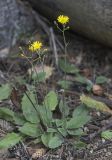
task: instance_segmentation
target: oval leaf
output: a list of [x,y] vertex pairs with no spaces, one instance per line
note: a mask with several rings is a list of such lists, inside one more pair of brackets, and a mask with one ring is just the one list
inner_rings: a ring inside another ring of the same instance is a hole
[[10,96],[11,92],[11,90],[12,90],[10,85],[9,84],[5,84],[1,86],[0,89],[0,100],[2,100],[6,99]]
[[58,147],[61,146],[62,142],[63,144],[63,139],[62,139],[57,135],[56,135],[50,139],[49,144],[48,143],[49,148],[52,148],[53,149]]
[[77,106],[77,107],[73,112],[73,117],[76,117],[84,115],[82,114],[88,115],[88,111],[87,107],[84,106],[86,105],[81,104],[83,105]]
[[[23,95],[22,103],[22,107],[23,113],[27,121],[31,122],[32,123],[38,123],[39,122],[39,118],[38,114],[36,110],[32,104],[33,103],[35,106],[36,107],[37,106],[35,98],[35,95],[31,92],[29,93],[27,93],[29,97],[29,99],[25,93],[24,97]],[[30,97],[31,101],[29,100]],[[30,102],[32,101],[32,103]]]
[[69,135],[80,136],[84,135],[84,133],[82,129],[80,127],[79,129],[71,130],[67,130],[67,131]]
[[78,68],[74,65],[70,63],[67,61],[66,60],[66,64],[64,59],[60,59],[59,62],[59,66],[63,72],[70,73],[74,74],[79,72]]
[[0,118],[8,121],[13,121],[14,112],[8,108],[3,108],[5,107],[1,108],[0,109]]
[[8,133],[4,138],[0,139],[0,149],[7,148],[11,147],[18,143],[22,138],[21,136],[15,133]]
[[69,89],[73,83],[71,81],[65,80],[67,81],[63,80],[59,80],[61,81],[58,81],[58,85],[59,85],[64,89]]
[[37,124],[26,123],[21,127],[20,126],[19,131],[22,133],[31,137],[37,137],[41,135],[41,131],[39,127],[38,128]]
[[45,106],[49,107],[49,109],[53,111],[54,109],[55,111],[56,105],[57,107],[58,101],[57,95],[54,91],[50,91],[46,96],[44,102]]
[[51,133],[44,133],[43,135],[42,133],[41,139],[43,144],[47,147],[48,147],[49,142],[52,137],[53,134]]
[[52,118],[52,112],[51,111],[48,107],[44,106],[40,106],[39,105],[38,110],[40,117],[41,120],[46,127],[50,127],[51,126]]
[[102,84],[107,82],[109,80],[104,76],[98,76],[96,79],[96,84]]
[[59,109],[61,113],[63,118],[68,116],[69,114],[69,109],[70,111],[69,107],[66,102],[64,102],[61,100],[59,104]]
[[85,125],[91,118],[91,117],[84,114],[83,116],[79,116],[71,118],[67,123],[67,129],[76,129],[82,127],[84,126],[82,125]]
[[101,137],[105,139],[109,139],[108,140],[112,139],[112,130],[106,130],[108,131],[104,131],[101,133]]

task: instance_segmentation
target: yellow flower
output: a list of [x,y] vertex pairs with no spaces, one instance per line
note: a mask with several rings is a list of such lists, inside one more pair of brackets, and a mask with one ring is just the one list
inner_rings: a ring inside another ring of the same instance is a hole
[[64,15],[61,15],[57,17],[57,21],[63,25],[69,22],[69,17]]
[[34,52],[41,49],[42,45],[42,43],[38,41],[33,42],[31,45],[30,43],[29,50],[33,52]]

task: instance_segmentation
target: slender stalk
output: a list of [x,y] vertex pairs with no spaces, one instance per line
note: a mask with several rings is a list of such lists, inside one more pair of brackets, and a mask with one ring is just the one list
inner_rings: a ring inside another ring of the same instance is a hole
[[[31,71],[32,73],[31,74],[33,73],[33,70],[37,71],[36,70],[35,67],[34,67],[33,62],[28,59],[27,56],[24,57],[27,59],[27,61],[30,63],[32,70],[32,71]],[[38,106],[38,98],[37,98],[37,93],[36,93],[36,81],[34,76],[34,86],[35,86],[34,92],[35,91],[35,98]],[[32,76],[32,75],[31,75]]]
[[[64,28],[62,33],[63,33],[64,46],[64,52],[65,56],[64,61],[66,67],[67,61],[67,44],[65,36],[65,31]],[[65,76],[65,89],[66,87],[66,82],[67,78],[66,80],[67,74],[65,69],[65,74],[64,72]]]
[[[44,73],[45,73],[44,68],[44,60],[42,61],[41,59],[41,64],[43,72]],[[43,102],[45,106],[46,116],[48,119],[48,114],[47,107],[45,103],[46,102]],[[46,93],[47,95],[47,88],[46,81],[44,79]]]
[[[65,34],[65,26],[63,26],[62,34],[63,34],[64,48],[64,53],[65,55],[64,62],[65,67],[67,63],[67,44]],[[64,111],[64,127],[66,130],[66,119],[65,115],[66,105],[66,99],[65,92],[64,90],[63,96],[63,100],[64,108],[63,113]],[[66,69],[64,73],[65,79],[65,89],[66,87],[66,83],[67,77],[66,79],[67,76]]]

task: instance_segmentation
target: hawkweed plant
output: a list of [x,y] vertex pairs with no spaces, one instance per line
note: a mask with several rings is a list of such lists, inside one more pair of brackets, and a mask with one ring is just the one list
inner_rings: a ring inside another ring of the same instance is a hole
[[[4,107],[0,109],[0,118],[7,120],[11,122],[17,126],[17,131],[12,133],[8,133],[4,138],[0,140],[0,149],[8,148],[14,145],[20,141],[25,139],[29,136],[35,144],[41,142],[48,148],[52,148],[53,149],[58,147],[62,145],[68,139],[74,138],[74,142],[80,141],[80,137],[84,134],[83,130],[83,126],[92,118],[88,115],[88,111],[86,107],[82,104],[73,110],[71,115],[70,108],[66,102],[65,95],[65,90],[62,94],[62,98],[59,97],[58,93],[53,90],[47,91],[46,79],[44,79],[44,83],[46,87],[46,94],[44,97],[44,84],[41,89],[42,93],[42,98],[40,103],[39,100],[36,88],[40,83],[39,79],[39,75],[35,67],[35,64],[40,64],[42,68],[42,72],[44,73],[44,65],[45,61],[44,61],[46,54],[47,49],[43,47],[45,46],[39,41],[33,41],[35,42],[30,42],[26,50],[20,47],[21,53],[21,57],[28,61],[31,66],[31,75],[30,79],[33,79],[33,87],[29,87],[25,92],[22,97],[20,104],[20,109],[22,113],[19,112],[18,114],[9,109]],[[66,67],[67,64],[67,46],[68,44],[66,40],[65,33],[69,28],[68,24],[69,22],[69,16],[59,15],[55,23],[57,27],[61,32],[63,36],[64,46],[65,50],[64,51],[65,56],[64,61]],[[5,93],[0,95],[0,101],[5,99],[9,97],[11,93],[11,89],[9,84],[0,86],[0,93]],[[65,83],[66,81],[66,71],[64,71],[65,77]],[[32,77],[35,71],[36,77]],[[58,114],[56,117],[56,112]]]

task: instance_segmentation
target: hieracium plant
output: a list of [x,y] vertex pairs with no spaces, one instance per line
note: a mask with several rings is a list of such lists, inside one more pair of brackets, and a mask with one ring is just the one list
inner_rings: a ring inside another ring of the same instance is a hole
[[[65,93],[64,89],[61,97],[59,96],[58,91],[52,90],[48,91],[45,76],[44,66],[44,62],[47,51],[43,44],[39,40],[34,42],[30,42],[29,46],[28,46],[27,50],[29,50],[29,54],[26,53],[22,47],[21,49],[21,56],[28,62],[31,67],[31,71],[30,78],[33,83],[33,87],[29,87],[27,84],[27,89],[24,93],[21,103],[21,111],[23,112],[18,114],[7,108],[0,108],[0,118],[2,118],[9,121],[17,126],[16,132],[8,133],[5,137],[0,140],[0,149],[7,147],[11,147],[20,141],[25,141],[26,138],[30,137],[34,143],[42,143],[48,148],[56,148],[64,144],[67,139],[73,139],[73,143],[79,142],[81,136],[84,135],[83,126],[90,120],[90,116],[88,115],[88,111],[84,105],[77,106],[71,115],[70,108],[66,101]],[[60,15],[57,19],[56,25],[58,29],[62,32],[64,41],[65,51],[64,66],[68,65],[67,64],[67,44],[65,36],[65,32],[69,29],[68,25],[69,21],[69,17],[64,15]],[[42,77],[44,85],[40,85],[40,75],[37,71],[35,67],[36,64],[39,64],[42,68],[41,79]],[[42,99],[40,103],[37,92],[37,87],[39,84],[41,87],[41,91]],[[10,95],[11,88],[8,86],[2,86],[1,91],[8,90]],[[65,86],[66,84],[66,70],[64,71],[65,77]],[[2,96],[1,100],[6,99],[7,96]],[[58,116],[54,115],[58,111]],[[43,90],[45,90],[46,96],[43,91]],[[42,87],[45,86],[45,89]]]

